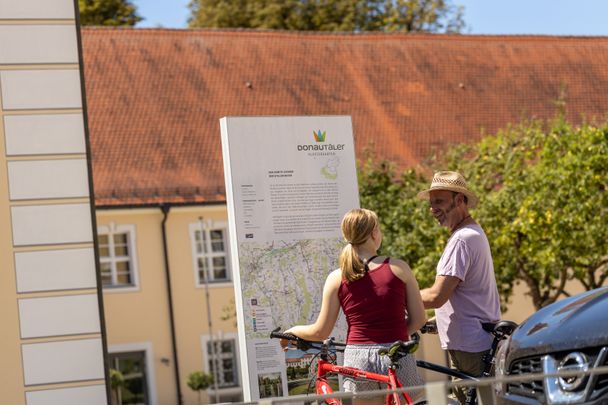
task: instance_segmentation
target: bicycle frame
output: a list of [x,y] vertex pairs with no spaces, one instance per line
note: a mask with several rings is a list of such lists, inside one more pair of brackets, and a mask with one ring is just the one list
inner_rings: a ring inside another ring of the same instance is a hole
[[[417,349],[419,341],[419,334],[412,335],[412,339],[406,342],[398,341],[393,344],[389,349],[380,351],[379,354],[388,356],[391,362],[386,375],[369,372],[354,367],[340,366],[332,363],[329,350],[329,347],[341,346],[343,347],[347,344],[334,342],[333,338],[326,339],[322,342],[312,342],[301,339],[293,335],[280,333],[278,328],[271,332],[270,337],[283,339],[296,342],[299,349],[305,351],[309,349],[315,349],[319,350],[319,357],[317,361],[317,374],[315,384],[315,389],[317,394],[322,395],[332,394],[333,390],[327,380],[327,374],[337,374],[386,384],[391,391],[399,390],[404,388],[396,375],[395,371],[398,366],[397,361]],[[399,392],[393,392],[386,395],[386,405],[402,405]],[[338,399],[330,397],[324,400],[329,405],[339,405],[342,403]],[[411,405],[412,400],[408,393],[402,390],[401,394],[406,404]]]
[[[387,384],[389,389],[399,389],[404,387],[397,378],[393,368],[389,368],[388,375],[379,374],[365,371],[356,368],[336,365],[323,359],[319,359],[318,364],[316,386],[316,393],[321,395],[334,393],[326,378],[327,374],[339,374],[381,383]],[[397,392],[386,395],[386,405],[397,405],[401,404],[401,400]],[[411,397],[406,392],[402,392],[403,398],[406,404],[411,405],[412,403]],[[340,401],[335,398],[329,398],[325,400],[329,405],[340,405]]]

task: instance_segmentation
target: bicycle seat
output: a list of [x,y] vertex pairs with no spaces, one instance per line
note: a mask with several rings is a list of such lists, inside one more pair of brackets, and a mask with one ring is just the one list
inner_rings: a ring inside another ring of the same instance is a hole
[[483,330],[489,333],[496,335],[510,335],[513,331],[518,325],[514,322],[505,320],[502,320],[497,322],[482,322],[482,326]]

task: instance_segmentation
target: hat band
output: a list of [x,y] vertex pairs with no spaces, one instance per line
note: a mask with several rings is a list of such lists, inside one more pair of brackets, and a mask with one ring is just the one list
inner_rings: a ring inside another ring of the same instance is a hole
[[445,185],[452,185],[467,189],[466,188],[466,183],[457,180],[451,179],[438,178],[434,178],[432,182],[431,189],[435,184],[436,183],[441,183]]
[[467,193],[471,193],[466,187],[458,186],[460,185],[450,184],[432,184],[429,191],[432,190],[459,190],[459,192]]

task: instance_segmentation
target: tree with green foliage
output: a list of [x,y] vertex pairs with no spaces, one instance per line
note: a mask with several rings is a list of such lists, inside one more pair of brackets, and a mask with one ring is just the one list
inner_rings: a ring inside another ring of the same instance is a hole
[[[557,119],[545,129],[541,122],[526,122],[483,139],[479,143],[455,147],[437,162],[436,170],[444,169],[460,171],[467,179],[470,187],[481,199],[473,215],[485,230],[491,244],[497,281],[503,305],[507,302],[516,281],[524,282],[537,309],[553,302],[563,295],[569,295],[565,283],[576,279],[587,289],[597,288],[608,281],[608,123],[599,126],[585,125],[573,127],[562,119]],[[427,187],[429,182],[410,170],[404,172],[398,178],[388,162],[369,162],[360,169],[361,205],[379,212],[384,233],[383,253],[402,257],[412,266],[422,287],[430,286],[435,276],[435,267],[448,236],[447,231],[437,225],[428,211],[428,205],[416,198],[417,192]]]
[[144,18],[136,14],[136,8],[130,0],[79,0],[80,20],[81,25],[85,26],[133,26]]
[[462,31],[465,26],[463,18],[463,8],[452,4],[450,0],[277,0],[191,0],[189,7],[191,11],[189,26],[193,28],[239,28],[320,31],[360,32],[364,31],[439,32],[457,33]]
[[417,199],[416,194],[423,189],[428,187],[428,182],[413,170],[409,169],[398,175],[394,165],[387,161],[379,161],[370,157],[365,162],[359,171],[360,205],[374,211],[378,214],[383,234],[383,240],[380,252],[384,255],[402,258],[412,267],[420,286],[430,286],[435,278],[435,267],[448,236],[447,229],[438,226],[428,211],[428,205]]
[[394,1],[385,1],[384,31],[421,32],[430,32],[459,33],[466,27],[463,18],[464,6],[453,5],[449,0],[398,0]]
[[201,404],[201,391],[205,390],[211,386],[214,382],[214,378],[212,374],[201,371],[194,371],[188,375],[187,382],[188,387],[197,392],[198,396],[198,403]]
[[562,295],[570,295],[566,288],[566,282],[577,279],[587,290],[602,286],[608,278],[608,123],[600,126],[586,125],[574,127],[559,117],[545,130],[541,122],[529,122],[508,129],[473,146],[456,148],[449,156],[450,168],[457,168],[465,174],[482,199],[482,203],[475,213],[482,223],[492,245],[496,273],[504,291],[510,294],[514,281],[521,280],[527,285],[534,304],[538,309],[555,301]]
[[120,391],[122,387],[124,387],[125,383],[124,376],[120,371],[113,368],[109,368],[109,373],[112,396],[111,402],[114,404],[120,404]]

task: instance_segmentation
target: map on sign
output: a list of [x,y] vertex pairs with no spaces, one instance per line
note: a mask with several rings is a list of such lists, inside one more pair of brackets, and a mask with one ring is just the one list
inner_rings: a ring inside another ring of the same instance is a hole
[[[344,243],[340,237],[329,239],[320,239],[289,241],[280,240],[266,243],[254,242],[244,242],[240,244],[241,287],[245,312],[251,315],[245,326],[247,337],[255,339],[267,339],[270,331],[279,326],[283,330],[297,324],[309,324],[315,321],[321,306],[323,288],[327,275],[338,267],[338,255]],[[337,325],[336,331],[345,331],[345,325]]]
[[326,165],[322,167],[321,172],[321,173],[326,179],[331,180],[336,180],[338,175],[338,167],[340,163],[339,157],[335,157],[330,159],[326,162]]

